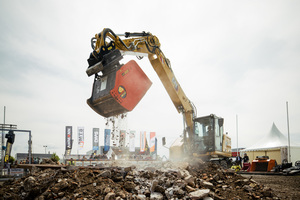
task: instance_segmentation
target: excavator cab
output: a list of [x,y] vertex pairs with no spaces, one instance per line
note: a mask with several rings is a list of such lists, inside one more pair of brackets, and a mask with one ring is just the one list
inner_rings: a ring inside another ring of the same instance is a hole
[[208,116],[201,117],[194,119],[194,128],[195,132],[194,137],[195,152],[199,154],[216,155],[220,155],[225,157],[228,156],[230,157],[231,151],[231,145],[229,141],[227,139],[229,138],[223,133],[223,129],[224,119],[213,114],[212,114]]
[[136,62],[132,60],[127,63],[123,65],[119,61],[123,58],[119,50],[116,49],[103,56],[102,60],[98,62],[88,60],[90,65],[86,71],[88,76],[95,74],[91,98],[87,99],[87,104],[97,113],[104,117],[109,117],[121,114],[133,110],[138,103],[143,97],[152,84],[152,83]]

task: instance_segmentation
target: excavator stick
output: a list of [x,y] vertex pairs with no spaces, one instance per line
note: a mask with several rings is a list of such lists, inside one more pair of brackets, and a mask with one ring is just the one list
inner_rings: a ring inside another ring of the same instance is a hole
[[[102,62],[98,62],[86,70],[88,75],[94,73],[95,71],[103,73],[100,77],[97,73],[95,76],[92,93],[91,97],[87,101],[87,103],[95,112],[104,117],[109,117],[132,111],[139,102],[143,97],[152,84],[152,83],[136,62],[133,59],[124,65],[120,65],[119,61],[122,57],[118,50],[114,50],[111,54],[107,56],[106,60],[102,60]],[[109,59],[109,62],[105,61]]]

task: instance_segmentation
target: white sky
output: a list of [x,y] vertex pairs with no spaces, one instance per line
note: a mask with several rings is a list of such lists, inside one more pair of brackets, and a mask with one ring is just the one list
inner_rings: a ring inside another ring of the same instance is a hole
[[[287,135],[286,101],[289,101],[290,132],[292,141],[300,143],[300,83],[299,79],[300,65],[300,1],[276,1],[150,1],[142,4],[141,1],[49,1],[0,1],[0,25],[1,29],[0,40],[0,124],[4,119],[3,109],[6,105],[6,123],[15,124],[21,129],[31,130],[33,137],[33,153],[41,153],[45,151],[44,145],[48,146],[46,151],[56,152],[60,157],[65,151],[65,126],[73,126],[73,138],[76,145],[77,126],[85,126],[85,149],[79,153],[84,153],[92,148],[92,127],[100,128],[100,144],[103,144],[103,134],[105,126],[104,118],[96,114],[85,102],[91,95],[93,78],[86,75],[87,59],[91,50],[90,39],[104,28],[110,28],[116,33],[148,31],[159,38],[163,52],[169,58],[178,81],[188,97],[197,106],[198,116],[204,116],[212,113],[225,118],[225,130],[232,139],[232,147],[237,147],[236,115],[238,118],[238,147],[249,147],[270,131],[273,121],[283,134]],[[135,130],[156,131],[159,143],[164,135],[170,145],[182,132],[183,126],[182,117],[176,110],[161,83],[147,59],[143,59],[139,64],[154,84],[133,112],[128,114],[127,129]],[[24,133],[17,133],[12,156],[17,152],[26,152],[28,135]],[[160,147],[158,151],[165,154],[166,149]],[[71,152],[76,153],[77,144]]]

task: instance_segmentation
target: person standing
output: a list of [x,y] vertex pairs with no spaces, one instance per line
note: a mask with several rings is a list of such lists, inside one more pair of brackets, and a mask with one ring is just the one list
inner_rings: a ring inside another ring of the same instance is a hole
[[243,165],[242,170],[247,171],[251,170],[250,169],[250,165],[251,165],[249,161],[249,157],[248,157],[247,153],[245,153],[243,159]]
[[236,164],[241,166],[242,159],[239,154],[237,154],[236,159]]
[[69,164],[69,165],[73,165],[74,167],[75,163],[74,160],[72,159],[74,158],[71,158]]
[[243,159],[243,163],[248,163],[249,162],[249,158],[247,154],[248,153],[245,153]]

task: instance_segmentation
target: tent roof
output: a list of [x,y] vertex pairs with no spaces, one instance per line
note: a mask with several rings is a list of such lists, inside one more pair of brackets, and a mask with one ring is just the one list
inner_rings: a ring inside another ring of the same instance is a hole
[[[270,149],[288,146],[288,141],[286,137],[280,132],[274,123],[273,124],[271,128],[271,129],[267,135],[266,135],[260,140],[255,144],[250,147],[243,150],[241,151],[254,151],[264,149]],[[290,143],[291,146],[297,146],[296,144]]]

